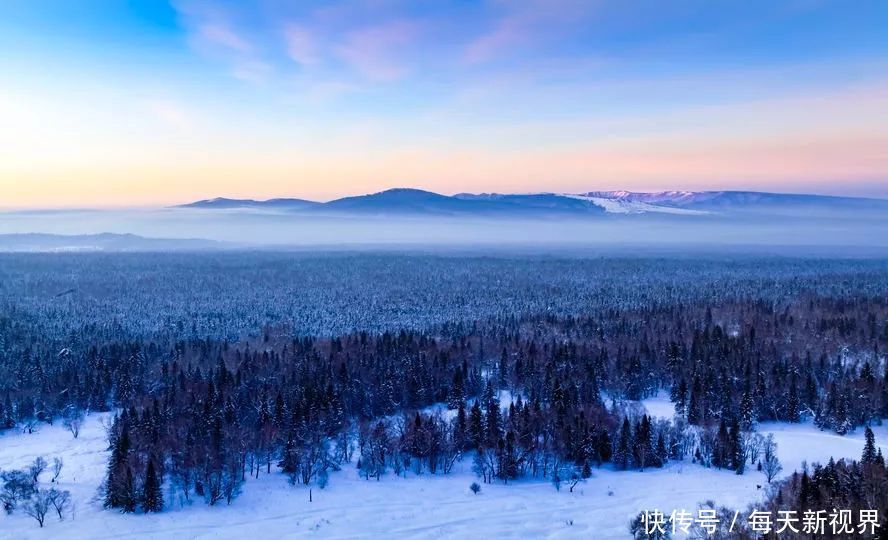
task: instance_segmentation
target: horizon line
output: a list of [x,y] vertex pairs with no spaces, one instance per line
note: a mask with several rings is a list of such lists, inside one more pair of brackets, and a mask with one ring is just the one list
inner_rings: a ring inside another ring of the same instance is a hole
[[415,187],[398,186],[362,193],[341,196],[325,200],[308,199],[297,195],[280,195],[267,198],[238,197],[222,195],[176,202],[149,204],[113,204],[58,206],[32,206],[8,207],[0,206],[0,213],[19,213],[49,211],[72,211],[131,210],[152,210],[180,208],[192,204],[220,200],[263,203],[278,200],[297,200],[319,204],[325,204],[339,200],[349,198],[368,196],[399,190],[423,192],[452,198],[461,195],[578,195],[589,193],[613,193],[648,194],[671,193],[744,193],[815,196],[824,197],[888,201],[888,195],[867,195],[841,194],[807,191],[768,191],[757,189],[705,189],[701,190],[689,189],[636,190],[622,189],[603,189],[574,192],[568,191],[541,191],[507,192],[486,191],[474,192],[465,191],[441,192]]

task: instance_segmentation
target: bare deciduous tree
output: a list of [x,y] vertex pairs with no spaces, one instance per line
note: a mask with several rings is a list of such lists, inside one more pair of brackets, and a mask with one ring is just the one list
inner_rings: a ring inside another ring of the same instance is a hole
[[51,497],[52,490],[45,490],[39,489],[23,504],[23,510],[25,514],[35,519],[41,528],[43,527],[46,515],[52,506]]
[[71,501],[70,492],[59,490],[53,488],[50,489],[48,494],[49,502],[58,515],[60,521],[63,519],[65,511],[69,508]]
[[36,488],[31,476],[28,472],[17,470],[12,471],[6,471],[0,474],[0,478],[4,482],[0,491],[0,500],[7,514],[11,514],[19,502],[27,500],[34,492]]
[[768,483],[769,483],[783,470],[776,453],[777,445],[773,439],[773,435],[769,434],[765,440],[763,447],[763,451],[761,463],[762,465],[762,470],[766,476]]
[[39,481],[39,475],[44,472],[48,465],[47,461],[41,456],[38,456],[34,461],[29,467],[28,471],[32,479],[35,484]]
[[84,419],[84,416],[82,412],[76,412],[78,413],[73,413],[65,418],[63,422],[64,427],[72,434],[75,439],[79,437],[79,434],[81,430]]
[[52,471],[53,475],[51,481],[54,484],[57,480],[63,467],[63,461],[61,458],[55,457],[53,458]]

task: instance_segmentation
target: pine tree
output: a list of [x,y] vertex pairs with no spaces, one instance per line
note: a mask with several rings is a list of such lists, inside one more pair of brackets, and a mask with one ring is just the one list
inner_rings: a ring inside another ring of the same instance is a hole
[[[888,417],[888,361],[885,364],[885,372],[882,381],[882,385],[881,402],[882,406],[881,411],[881,417]],[[887,322],[885,327],[886,331],[886,339],[888,339],[888,324]]]
[[745,470],[746,459],[745,454],[741,440],[741,436],[739,424],[735,417],[732,421],[730,431],[730,464],[732,469],[739,475],[743,474]]
[[650,434],[644,421],[645,415],[642,419],[635,423],[633,432],[634,434],[632,449],[632,462],[643,471],[647,463],[648,456],[646,451],[648,446],[647,442],[649,438]]
[[495,446],[502,436],[500,404],[489,380],[485,392],[486,417],[485,418],[488,444]]
[[843,435],[849,432],[852,427],[849,408],[850,408],[850,401],[847,390],[841,392],[837,401],[837,405],[834,417],[834,429],[839,435]]
[[870,427],[866,427],[865,434],[865,444],[861,459],[861,464],[873,464],[877,462],[877,457],[874,434]]
[[743,395],[741,399],[740,408],[740,425],[742,429],[748,431],[753,429],[756,416],[755,407],[750,381],[747,378]]
[[786,419],[788,422],[797,423],[800,419],[800,404],[797,385],[797,378],[795,374],[793,374],[791,380],[787,403]]
[[475,448],[479,448],[484,443],[484,428],[483,417],[480,406],[479,401],[475,400],[470,411],[468,428],[471,445]]
[[161,488],[161,484],[156,473],[153,460],[149,460],[147,467],[145,479],[143,484],[142,503],[143,512],[160,512],[163,508],[163,498]]
[[800,508],[807,508],[809,502],[814,496],[809,475],[807,471],[804,471],[801,478],[798,498]]
[[9,394],[7,393],[5,400],[4,407],[4,412],[2,418],[0,418],[0,428],[10,429],[15,427],[15,412],[13,408],[12,402]]
[[662,430],[658,433],[657,440],[656,452],[658,460],[658,467],[662,467],[668,461],[669,455],[668,449],[665,440]]
[[688,390],[686,381],[683,376],[677,384],[673,384],[670,397],[671,401],[675,404],[676,415],[683,417],[687,411],[687,396]]
[[457,409],[464,400],[464,386],[462,369],[458,367],[454,371],[452,379],[452,384],[448,393],[448,409]]
[[124,513],[131,513],[135,512],[137,502],[135,484],[131,467],[127,466],[125,468],[125,475],[123,485],[121,491],[122,498],[121,499],[121,508]]
[[464,449],[467,441],[468,419],[464,400],[460,400],[457,410],[457,414],[455,420],[453,437],[457,448]]
[[618,442],[613,455],[613,462],[618,469],[624,470],[628,468],[630,461],[633,444],[630,424],[628,418],[624,417],[623,423],[621,427]]
[[127,463],[130,447],[129,430],[126,411],[122,416],[115,418],[109,439],[111,453],[105,483],[105,496],[104,505],[109,508],[123,508],[126,504],[126,473],[128,469]]
[[712,464],[717,468],[726,468],[729,466],[731,453],[730,448],[730,437],[725,420],[722,418],[719,424],[718,432],[713,450]]
[[702,405],[700,401],[702,393],[702,385],[699,377],[695,375],[694,378],[690,395],[687,416],[688,423],[692,425],[700,425],[705,419],[702,413]]

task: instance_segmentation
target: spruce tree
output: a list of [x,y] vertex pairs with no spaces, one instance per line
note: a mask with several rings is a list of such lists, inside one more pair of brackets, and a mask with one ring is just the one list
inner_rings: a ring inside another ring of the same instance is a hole
[[105,483],[105,495],[104,506],[110,508],[123,508],[126,500],[126,480],[127,460],[130,448],[129,431],[126,412],[120,417],[116,417],[112,426],[109,441],[111,453]]
[[800,404],[797,383],[797,378],[795,374],[793,374],[791,380],[789,392],[787,400],[787,406],[786,419],[788,422],[797,423],[800,419]]
[[677,384],[673,384],[670,397],[675,406],[676,415],[683,416],[687,413],[687,383],[683,376]]
[[143,485],[142,506],[144,512],[160,512],[163,508],[163,499],[160,482],[156,473],[153,460],[149,460]]
[[874,464],[877,460],[877,453],[876,451],[874,433],[870,427],[866,427],[865,434],[865,444],[861,459],[861,464]]
[[722,418],[719,424],[718,432],[713,450],[712,464],[717,468],[727,468],[730,464],[730,458],[731,454],[730,449],[730,437],[725,420]]
[[131,467],[126,466],[124,480],[121,492],[122,498],[121,510],[126,513],[135,513],[137,501],[135,483]]
[[488,381],[485,393],[486,416],[485,417],[487,436],[487,441],[491,446],[495,446],[502,436],[500,403],[491,383]]
[[635,465],[643,471],[649,463],[651,457],[650,446],[651,437],[650,428],[650,424],[645,414],[635,426],[635,434],[632,454]]
[[656,453],[658,460],[657,466],[662,467],[668,461],[669,453],[665,440],[664,433],[660,431],[657,437]]
[[747,379],[744,391],[740,404],[740,427],[744,430],[751,430],[753,429],[756,416],[755,407],[750,381]]
[[464,400],[460,400],[457,410],[457,414],[455,420],[453,437],[456,445],[459,449],[464,449],[467,441],[468,419]]
[[[885,372],[882,381],[882,388],[881,403],[882,405],[881,416],[888,417],[888,361],[885,364]],[[886,339],[888,339],[888,324],[886,324]]]
[[699,378],[696,374],[694,377],[687,410],[687,419],[689,424],[694,425],[700,425],[705,419],[701,411],[702,407],[700,401],[702,393],[702,385]]
[[9,394],[7,393],[5,400],[4,409],[4,413],[2,418],[0,418],[0,423],[2,423],[2,428],[9,429],[14,428],[16,423],[15,420],[14,411],[11,399]]
[[479,401],[475,400],[470,411],[469,418],[469,424],[468,428],[469,432],[469,437],[471,444],[474,448],[479,448],[484,442],[484,428],[483,417],[480,406]]
[[741,432],[738,421],[734,418],[731,425],[730,432],[730,464],[732,469],[739,475],[743,474],[745,470],[746,460],[741,438]]
[[619,436],[617,445],[613,455],[613,461],[616,467],[623,470],[627,469],[629,465],[633,445],[632,438],[631,429],[628,418],[624,417]]

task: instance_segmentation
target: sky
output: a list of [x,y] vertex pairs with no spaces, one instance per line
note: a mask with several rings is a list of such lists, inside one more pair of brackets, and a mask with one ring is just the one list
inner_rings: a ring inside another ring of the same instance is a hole
[[744,189],[888,197],[888,3],[883,1],[759,0],[427,0],[229,1],[187,0],[4,0],[0,5],[0,208],[138,206],[165,205],[218,196],[264,198],[288,196],[322,200],[398,187],[414,187],[442,193],[702,189]]

